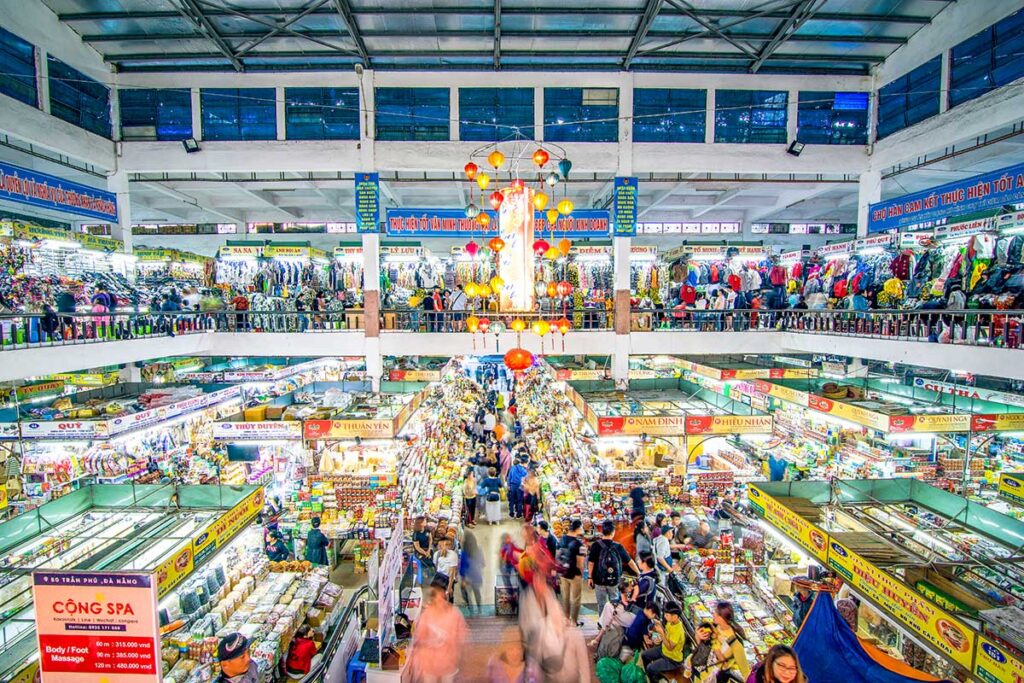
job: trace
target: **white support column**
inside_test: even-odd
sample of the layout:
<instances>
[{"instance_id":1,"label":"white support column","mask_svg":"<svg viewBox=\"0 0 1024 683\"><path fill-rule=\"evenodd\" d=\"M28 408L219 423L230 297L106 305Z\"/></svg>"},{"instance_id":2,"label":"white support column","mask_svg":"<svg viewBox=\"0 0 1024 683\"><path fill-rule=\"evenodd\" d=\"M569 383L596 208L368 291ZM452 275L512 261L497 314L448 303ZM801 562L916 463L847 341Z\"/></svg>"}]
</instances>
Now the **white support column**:
<instances>
[{"instance_id":1,"label":"white support column","mask_svg":"<svg viewBox=\"0 0 1024 683\"><path fill-rule=\"evenodd\" d=\"M868 226L868 214L870 204L880 202L881 194L881 171L869 170L861 173L859 177L858 188L857 237L867 236Z\"/></svg>"},{"instance_id":2,"label":"white support column","mask_svg":"<svg viewBox=\"0 0 1024 683\"><path fill-rule=\"evenodd\" d=\"M380 276L380 234L362 234L363 264L363 273L364 315L366 323L365 338L365 352L367 375L370 380L373 391L379 391L383 368L383 363L380 347L380 317L381 301L379 288Z\"/></svg>"},{"instance_id":3,"label":"white support column","mask_svg":"<svg viewBox=\"0 0 1024 683\"><path fill-rule=\"evenodd\" d=\"M618 104L619 108L618 131L618 176L632 176L633 164L633 149L632 145L634 84L633 72L624 74L619 91Z\"/></svg>"},{"instance_id":4,"label":"white support column","mask_svg":"<svg viewBox=\"0 0 1024 683\"><path fill-rule=\"evenodd\" d=\"M630 265L631 237L613 237L614 295L614 311L615 347L612 366L613 379L618 390L628 388L628 369L631 321L630 308Z\"/></svg>"},{"instance_id":5,"label":"white support column","mask_svg":"<svg viewBox=\"0 0 1024 683\"><path fill-rule=\"evenodd\" d=\"M202 140L202 125L201 102L201 93L200 88L191 88L191 109L192 131L192 137L197 140Z\"/></svg>"},{"instance_id":6,"label":"white support column","mask_svg":"<svg viewBox=\"0 0 1024 683\"><path fill-rule=\"evenodd\" d=\"M629 378L630 335L615 335L614 350L612 361L612 379L617 390L628 390Z\"/></svg>"},{"instance_id":7,"label":"white support column","mask_svg":"<svg viewBox=\"0 0 1024 683\"><path fill-rule=\"evenodd\" d=\"M359 77L361 119L360 124L360 166L359 170L368 171L376 168L374 140L375 136L375 81L374 70L364 70Z\"/></svg>"},{"instance_id":8,"label":"white support column","mask_svg":"<svg viewBox=\"0 0 1024 683\"><path fill-rule=\"evenodd\" d=\"M544 87L534 87L534 139L540 142L544 140Z\"/></svg>"},{"instance_id":9,"label":"white support column","mask_svg":"<svg viewBox=\"0 0 1024 683\"><path fill-rule=\"evenodd\" d=\"M108 176L108 191L115 193L117 201L118 221L111 226L111 236L116 239L122 240L124 244L124 251L129 254L133 252L133 245L131 203L129 193L129 183L127 171L119 170Z\"/></svg>"},{"instance_id":10,"label":"white support column","mask_svg":"<svg viewBox=\"0 0 1024 683\"><path fill-rule=\"evenodd\" d=\"M716 98L716 91L712 88L707 88L707 94L705 120L705 144L713 144L715 141L715 120Z\"/></svg>"},{"instance_id":11,"label":"white support column","mask_svg":"<svg viewBox=\"0 0 1024 683\"><path fill-rule=\"evenodd\" d=\"M799 99L799 90L789 90L787 100L787 145L797 139L798 125Z\"/></svg>"},{"instance_id":12,"label":"white support column","mask_svg":"<svg viewBox=\"0 0 1024 683\"><path fill-rule=\"evenodd\" d=\"M276 129L276 139L283 142L286 138L285 103L284 99L285 95L285 90L283 86L275 87L275 107Z\"/></svg>"},{"instance_id":13,"label":"white support column","mask_svg":"<svg viewBox=\"0 0 1024 683\"><path fill-rule=\"evenodd\" d=\"M380 337L365 337L364 347L366 370L367 377L371 384L371 390L374 392L379 392L383 375L383 359L381 352Z\"/></svg>"},{"instance_id":14,"label":"white support column","mask_svg":"<svg viewBox=\"0 0 1024 683\"><path fill-rule=\"evenodd\" d=\"M363 291L379 291L380 273L380 235L375 233L367 233L362 235L363 279Z\"/></svg>"},{"instance_id":15,"label":"white support column","mask_svg":"<svg viewBox=\"0 0 1024 683\"><path fill-rule=\"evenodd\" d=\"M111 87L110 92L111 128L112 140L116 143L121 140L121 118L119 89L115 87Z\"/></svg>"},{"instance_id":16,"label":"white support column","mask_svg":"<svg viewBox=\"0 0 1024 683\"><path fill-rule=\"evenodd\" d=\"M940 78L940 87L939 114L946 112L949 108L949 91L951 58L951 50L946 49L941 55Z\"/></svg>"},{"instance_id":17,"label":"white support column","mask_svg":"<svg viewBox=\"0 0 1024 683\"><path fill-rule=\"evenodd\" d=\"M461 120L460 111L460 89L456 86L449 87L450 97L450 111L449 115L450 137L450 141L459 141L461 132L459 121Z\"/></svg>"},{"instance_id":18,"label":"white support column","mask_svg":"<svg viewBox=\"0 0 1024 683\"><path fill-rule=\"evenodd\" d=\"M49 114L51 112L49 92L48 61L48 56L45 50L37 47L35 52L36 58L36 76L37 92L39 108L45 113Z\"/></svg>"}]
</instances>

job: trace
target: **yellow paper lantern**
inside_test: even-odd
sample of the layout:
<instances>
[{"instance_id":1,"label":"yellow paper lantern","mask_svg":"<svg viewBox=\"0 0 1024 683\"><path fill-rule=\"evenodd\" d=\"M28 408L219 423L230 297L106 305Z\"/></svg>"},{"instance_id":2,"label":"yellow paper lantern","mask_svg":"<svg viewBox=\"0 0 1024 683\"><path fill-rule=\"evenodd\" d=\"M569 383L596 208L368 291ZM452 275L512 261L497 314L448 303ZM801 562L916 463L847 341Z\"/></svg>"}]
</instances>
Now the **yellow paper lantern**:
<instances>
[{"instance_id":1,"label":"yellow paper lantern","mask_svg":"<svg viewBox=\"0 0 1024 683\"><path fill-rule=\"evenodd\" d=\"M572 201L568 199L564 199L558 203L557 208L558 212L563 215L567 215L571 214L574 208L574 205Z\"/></svg>"},{"instance_id":2,"label":"yellow paper lantern","mask_svg":"<svg viewBox=\"0 0 1024 683\"><path fill-rule=\"evenodd\" d=\"M492 290L490 286L486 284L479 284L478 287L478 295L483 298L489 298L492 294Z\"/></svg>"},{"instance_id":3,"label":"yellow paper lantern","mask_svg":"<svg viewBox=\"0 0 1024 683\"><path fill-rule=\"evenodd\" d=\"M556 260L562 256L560 250L554 247L550 247L544 254L544 258L550 261Z\"/></svg>"},{"instance_id":4,"label":"yellow paper lantern","mask_svg":"<svg viewBox=\"0 0 1024 683\"><path fill-rule=\"evenodd\" d=\"M511 329L516 332L522 332L526 327L526 323L521 319L514 319L510 324Z\"/></svg>"},{"instance_id":5,"label":"yellow paper lantern","mask_svg":"<svg viewBox=\"0 0 1024 683\"><path fill-rule=\"evenodd\" d=\"M484 227L488 226L492 222L489 214L482 211L477 215L476 220L478 224Z\"/></svg>"},{"instance_id":6,"label":"yellow paper lantern","mask_svg":"<svg viewBox=\"0 0 1024 683\"><path fill-rule=\"evenodd\" d=\"M538 211L544 210L548 203L549 199L547 195L541 192L537 192L533 198L533 204L534 208Z\"/></svg>"},{"instance_id":7,"label":"yellow paper lantern","mask_svg":"<svg viewBox=\"0 0 1024 683\"><path fill-rule=\"evenodd\" d=\"M505 283L503 279L498 276L493 276L489 282L491 290L495 292L500 291L503 287Z\"/></svg>"},{"instance_id":8,"label":"yellow paper lantern","mask_svg":"<svg viewBox=\"0 0 1024 683\"><path fill-rule=\"evenodd\" d=\"M469 282L464 287L464 291L465 295L469 298L476 298L479 294L478 287L475 283Z\"/></svg>"},{"instance_id":9,"label":"yellow paper lantern","mask_svg":"<svg viewBox=\"0 0 1024 683\"><path fill-rule=\"evenodd\" d=\"M466 327L469 332L474 333L478 331L479 327L479 319L475 316L469 316L466 320Z\"/></svg>"},{"instance_id":10,"label":"yellow paper lantern","mask_svg":"<svg viewBox=\"0 0 1024 683\"><path fill-rule=\"evenodd\" d=\"M548 221L552 226L556 225L559 214L558 210L554 208L547 210L546 215Z\"/></svg>"},{"instance_id":11,"label":"yellow paper lantern","mask_svg":"<svg viewBox=\"0 0 1024 683\"><path fill-rule=\"evenodd\" d=\"M547 297L554 298L557 294L556 284L553 282L548 282L546 289Z\"/></svg>"},{"instance_id":12,"label":"yellow paper lantern","mask_svg":"<svg viewBox=\"0 0 1024 683\"><path fill-rule=\"evenodd\" d=\"M498 150L494 150L488 157L488 163L496 169L500 168L505 162L505 155Z\"/></svg>"},{"instance_id":13,"label":"yellow paper lantern","mask_svg":"<svg viewBox=\"0 0 1024 683\"><path fill-rule=\"evenodd\" d=\"M566 238L564 238L558 242L557 247L559 251L563 256L567 256L569 253L572 245L571 241Z\"/></svg>"},{"instance_id":14,"label":"yellow paper lantern","mask_svg":"<svg viewBox=\"0 0 1024 683\"><path fill-rule=\"evenodd\" d=\"M490 181L490 177L485 173L479 173L475 178L479 188L484 191L489 185Z\"/></svg>"},{"instance_id":15,"label":"yellow paper lantern","mask_svg":"<svg viewBox=\"0 0 1024 683\"><path fill-rule=\"evenodd\" d=\"M532 328L533 332L542 337L548 334L550 330L550 325L547 321L543 320L539 320L533 323Z\"/></svg>"}]
</instances>

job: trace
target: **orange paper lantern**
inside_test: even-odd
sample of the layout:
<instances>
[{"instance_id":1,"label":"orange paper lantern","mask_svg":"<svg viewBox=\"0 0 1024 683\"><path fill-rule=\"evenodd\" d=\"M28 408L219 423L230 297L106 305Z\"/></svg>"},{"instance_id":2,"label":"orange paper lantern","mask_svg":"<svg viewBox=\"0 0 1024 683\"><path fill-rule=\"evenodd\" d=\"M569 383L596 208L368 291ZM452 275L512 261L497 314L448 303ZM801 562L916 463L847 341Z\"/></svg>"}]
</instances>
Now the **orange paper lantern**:
<instances>
[{"instance_id":1,"label":"orange paper lantern","mask_svg":"<svg viewBox=\"0 0 1024 683\"><path fill-rule=\"evenodd\" d=\"M555 322L555 326L558 331L564 336L572 327L571 322L566 318L564 317Z\"/></svg>"},{"instance_id":2,"label":"orange paper lantern","mask_svg":"<svg viewBox=\"0 0 1024 683\"><path fill-rule=\"evenodd\" d=\"M539 148L533 153L532 158L533 162L539 167L543 167L549 160L550 156L548 152L542 148Z\"/></svg>"},{"instance_id":3,"label":"orange paper lantern","mask_svg":"<svg viewBox=\"0 0 1024 683\"><path fill-rule=\"evenodd\" d=\"M557 247L563 256L568 256L571 249L572 244L570 240L564 238L558 242Z\"/></svg>"},{"instance_id":4,"label":"orange paper lantern","mask_svg":"<svg viewBox=\"0 0 1024 683\"><path fill-rule=\"evenodd\" d=\"M478 224L484 227L490 225L491 221L490 215L482 211L477 215L476 220Z\"/></svg>"},{"instance_id":5,"label":"orange paper lantern","mask_svg":"<svg viewBox=\"0 0 1024 683\"><path fill-rule=\"evenodd\" d=\"M557 293L559 297L565 297L569 296L572 292L572 285L568 282L564 280L557 283L556 288Z\"/></svg>"},{"instance_id":6,"label":"orange paper lantern","mask_svg":"<svg viewBox=\"0 0 1024 683\"><path fill-rule=\"evenodd\" d=\"M500 168L505 162L505 155L498 150L494 150L487 158L490 165L496 169Z\"/></svg>"},{"instance_id":7,"label":"orange paper lantern","mask_svg":"<svg viewBox=\"0 0 1024 683\"><path fill-rule=\"evenodd\" d=\"M521 371L527 369L533 364L534 360L533 354L526 350L521 348L513 348L504 355L504 362L507 368L514 371Z\"/></svg>"},{"instance_id":8,"label":"orange paper lantern","mask_svg":"<svg viewBox=\"0 0 1024 683\"><path fill-rule=\"evenodd\" d=\"M488 241L489 248L496 253L500 253L505 247L505 242L499 237L495 237Z\"/></svg>"},{"instance_id":9,"label":"orange paper lantern","mask_svg":"<svg viewBox=\"0 0 1024 683\"><path fill-rule=\"evenodd\" d=\"M477 165L472 162L468 162L464 167L464 172L466 176L469 180L473 180L476 176L479 169Z\"/></svg>"},{"instance_id":10,"label":"orange paper lantern","mask_svg":"<svg viewBox=\"0 0 1024 683\"><path fill-rule=\"evenodd\" d=\"M480 319L475 316L469 316L466 320L466 326L468 331L472 333L476 333L479 329Z\"/></svg>"}]
</instances>

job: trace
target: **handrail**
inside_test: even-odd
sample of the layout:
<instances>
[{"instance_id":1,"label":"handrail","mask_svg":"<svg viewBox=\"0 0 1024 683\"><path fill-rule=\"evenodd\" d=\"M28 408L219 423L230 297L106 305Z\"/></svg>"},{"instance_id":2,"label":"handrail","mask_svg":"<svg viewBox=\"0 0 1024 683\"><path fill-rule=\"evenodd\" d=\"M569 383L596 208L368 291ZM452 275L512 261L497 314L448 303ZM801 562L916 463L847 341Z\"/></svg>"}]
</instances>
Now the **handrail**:
<instances>
[{"instance_id":1,"label":"handrail","mask_svg":"<svg viewBox=\"0 0 1024 683\"><path fill-rule=\"evenodd\" d=\"M345 630L345 626L355 609L357 602L369 592L369 585L364 585L352 595L330 638L319 651L321 658L305 677L301 679L301 683L315 683L323 680L327 670L336 654Z\"/></svg>"}]
</instances>

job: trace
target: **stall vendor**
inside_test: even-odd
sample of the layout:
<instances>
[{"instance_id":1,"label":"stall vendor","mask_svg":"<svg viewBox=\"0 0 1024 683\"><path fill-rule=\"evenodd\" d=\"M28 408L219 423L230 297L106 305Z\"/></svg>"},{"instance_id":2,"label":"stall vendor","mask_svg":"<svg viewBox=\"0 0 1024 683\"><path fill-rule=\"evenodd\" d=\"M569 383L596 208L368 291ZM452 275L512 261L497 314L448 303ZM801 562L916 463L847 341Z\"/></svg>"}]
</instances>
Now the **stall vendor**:
<instances>
[{"instance_id":1,"label":"stall vendor","mask_svg":"<svg viewBox=\"0 0 1024 683\"><path fill-rule=\"evenodd\" d=\"M327 551L330 541L320 530L321 521L319 517L314 517L311 522L313 527L309 532L306 540L305 559L315 565L328 565L329 561Z\"/></svg>"},{"instance_id":2,"label":"stall vendor","mask_svg":"<svg viewBox=\"0 0 1024 683\"><path fill-rule=\"evenodd\" d=\"M236 632L223 637L218 646L217 656L221 667L221 673L216 683L259 683L260 678L256 663L251 661L249 650L249 640L243 635Z\"/></svg>"}]
</instances>

